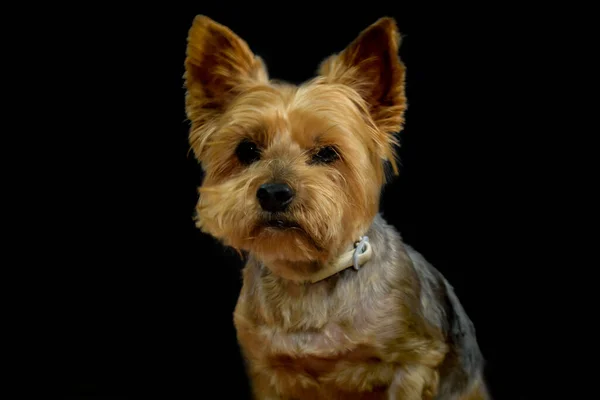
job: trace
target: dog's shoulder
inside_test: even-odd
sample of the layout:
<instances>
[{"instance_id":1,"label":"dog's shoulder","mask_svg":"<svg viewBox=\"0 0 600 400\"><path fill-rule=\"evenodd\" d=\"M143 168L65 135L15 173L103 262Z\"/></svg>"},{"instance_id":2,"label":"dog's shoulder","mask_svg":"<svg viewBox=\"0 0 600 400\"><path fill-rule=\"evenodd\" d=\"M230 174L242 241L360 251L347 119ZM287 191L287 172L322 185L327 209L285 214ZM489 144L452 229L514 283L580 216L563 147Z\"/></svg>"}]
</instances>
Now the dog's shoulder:
<instances>
[{"instance_id":1,"label":"dog's shoulder","mask_svg":"<svg viewBox=\"0 0 600 400\"><path fill-rule=\"evenodd\" d=\"M484 364L484 359L479 347L474 324L468 315L451 285L442 274L427 261L423 256L410 246L405 245L406 251L413 263L421 284L421 297L424 315L428 320L442 330L451 349L446 364L446 374L448 379L441 383L441 388L450 391L459 390L465 387L470 383L481 377Z\"/></svg>"}]
</instances>

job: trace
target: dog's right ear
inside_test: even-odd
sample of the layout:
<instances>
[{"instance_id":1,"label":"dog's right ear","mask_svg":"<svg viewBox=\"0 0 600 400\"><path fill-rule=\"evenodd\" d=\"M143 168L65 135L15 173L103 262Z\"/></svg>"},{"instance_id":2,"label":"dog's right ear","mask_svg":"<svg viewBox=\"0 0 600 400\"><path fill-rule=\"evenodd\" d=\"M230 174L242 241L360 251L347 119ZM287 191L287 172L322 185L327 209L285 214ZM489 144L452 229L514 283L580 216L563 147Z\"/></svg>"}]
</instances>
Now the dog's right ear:
<instances>
[{"instance_id":1,"label":"dog's right ear","mask_svg":"<svg viewBox=\"0 0 600 400\"><path fill-rule=\"evenodd\" d=\"M253 54L246 42L228 28L205 16L199 15L194 20L188 36L185 64L186 112L188 118L192 124L193 130L196 130L223 111L231 100L246 85L268 81L267 71L261 59Z\"/></svg>"}]
</instances>

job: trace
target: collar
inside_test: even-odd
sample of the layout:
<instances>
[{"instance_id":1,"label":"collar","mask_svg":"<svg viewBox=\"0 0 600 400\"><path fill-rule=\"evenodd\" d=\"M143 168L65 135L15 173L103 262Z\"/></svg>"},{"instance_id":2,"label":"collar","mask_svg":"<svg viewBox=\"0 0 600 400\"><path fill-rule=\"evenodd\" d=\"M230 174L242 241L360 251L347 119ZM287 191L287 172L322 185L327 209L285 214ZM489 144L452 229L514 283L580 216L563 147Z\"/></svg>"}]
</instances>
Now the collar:
<instances>
[{"instance_id":1,"label":"collar","mask_svg":"<svg viewBox=\"0 0 600 400\"><path fill-rule=\"evenodd\" d=\"M343 254L334 262L330 264L313 276L310 280L311 283L315 283L325 279L346 269L352 267L357 271L372 257L372 249L367 236L362 236L359 241L354 244L354 248Z\"/></svg>"}]
</instances>

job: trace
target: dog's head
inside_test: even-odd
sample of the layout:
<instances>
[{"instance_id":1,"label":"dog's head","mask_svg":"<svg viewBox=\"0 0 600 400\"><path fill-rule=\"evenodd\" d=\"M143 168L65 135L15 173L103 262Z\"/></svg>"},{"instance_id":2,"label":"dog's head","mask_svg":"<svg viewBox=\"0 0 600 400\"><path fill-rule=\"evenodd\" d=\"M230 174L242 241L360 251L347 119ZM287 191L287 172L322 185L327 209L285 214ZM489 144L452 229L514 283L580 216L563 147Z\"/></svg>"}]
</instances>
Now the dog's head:
<instances>
[{"instance_id":1,"label":"dog's head","mask_svg":"<svg viewBox=\"0 0 600 400\"><path fill-rule=\"evenodd\" d=\"M326 59L313 80L299 86L270 82L263 60L253 54L248 45L229 29L204 16L197 16L189 33L186 62L186 111L191 124L190 143L196 157L202 164L205 174L197 207L197 226L233 248L250 251L264 261L325 262L365 232L378 210L381 188L385 181L384 164L389 161L396 173L394 134L401 129L406 105L404 86L404 67L398 56L400 36L392 18L382 18L367 28L343 51Z\"/></svg>"}]
</instances>

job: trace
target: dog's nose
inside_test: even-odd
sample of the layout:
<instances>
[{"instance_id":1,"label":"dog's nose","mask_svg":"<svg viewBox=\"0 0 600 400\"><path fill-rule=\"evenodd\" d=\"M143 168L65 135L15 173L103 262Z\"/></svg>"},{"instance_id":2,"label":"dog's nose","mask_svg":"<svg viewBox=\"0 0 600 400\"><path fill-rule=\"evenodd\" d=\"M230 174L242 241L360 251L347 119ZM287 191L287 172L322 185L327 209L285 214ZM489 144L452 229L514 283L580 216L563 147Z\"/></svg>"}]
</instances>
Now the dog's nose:
<instances>
[{"instance_id":1,"label":"dog's nose","mask_svg":"<svg viewBox=\"0 0 600 400\"><path fill-rule=\"evenodd\" d=\"M263 210L270 212L275 212L284 211L291 202L294 195L293 191L289 185L281 183L268 183L260 186L257 192L257 198Z\"/></svg>"}]
</instances>

